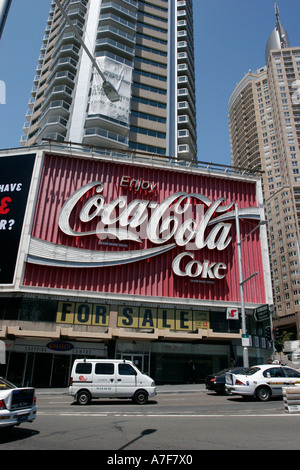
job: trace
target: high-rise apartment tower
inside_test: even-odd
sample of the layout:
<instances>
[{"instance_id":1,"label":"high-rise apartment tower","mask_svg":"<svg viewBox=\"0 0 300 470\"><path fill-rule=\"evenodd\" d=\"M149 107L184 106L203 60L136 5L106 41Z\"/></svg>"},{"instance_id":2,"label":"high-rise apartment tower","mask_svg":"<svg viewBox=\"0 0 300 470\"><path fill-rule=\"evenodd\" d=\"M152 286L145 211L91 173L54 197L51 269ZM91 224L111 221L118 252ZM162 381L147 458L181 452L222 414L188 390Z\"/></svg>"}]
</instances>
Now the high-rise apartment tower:
<instances>
[{"instance_id":1,"label":"high-rise apartment tower","mask_svg":"<svg viewBox=\"0 0 300 470\"><path fill-rule=\"evenodd\" d=\"M196 160L195 80L194 67L193 21L193 0L59 0L68 19L64 15L56 1L52 2L30 99L21 143L27 147L47 139L118 149L141 151L191 160ZM103 81L84 47L88 49L108 82L118 91L120 97L117 102L109 101L103 89Z\"/></svg>"},{"instance_id":2,"label":"high-rise apartment tower","mask_svg":"<svg viewBox=\"0 0 300 470\"><path fill-rule=\"evenodd\" d=\"M299 242L300 204L300 98L298 91L300 83L300 47L290 47L288 36L280 21L278 9L276 5L276 26L269 38L266 49L266 65L257 71L248 73L236 87L229 101L229 121L232 161L235 165L263 171L262 175L266 217L268 222L269 249L275 310L275 316L279 321L274 323L282 330L292 331L294 335L293 339L298 339L300 319L300 265Z\"/></svg>"}]
</instances>

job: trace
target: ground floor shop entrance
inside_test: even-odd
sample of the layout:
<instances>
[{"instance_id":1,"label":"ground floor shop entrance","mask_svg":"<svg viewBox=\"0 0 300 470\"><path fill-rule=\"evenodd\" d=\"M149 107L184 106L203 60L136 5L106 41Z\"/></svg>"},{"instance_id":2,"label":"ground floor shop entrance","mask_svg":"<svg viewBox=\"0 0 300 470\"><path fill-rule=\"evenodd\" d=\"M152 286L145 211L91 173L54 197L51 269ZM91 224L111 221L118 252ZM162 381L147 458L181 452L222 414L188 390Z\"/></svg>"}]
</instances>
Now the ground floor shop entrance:
<instances>
[{"instance_id":1,"label":"ground floor shop entrance","mask_svg":"<svg viewBox=\"0 0 300 470\"><path fill-rule=\"evenodd\" d=\"M116 341L115 349L112 353L114 358L132 361L141 371L153 378L157 384L170 383L184 383L192 381L203 383L206 375L229 367L233 358L237 365L242 365L242 347L229 342L223 343L196 343L160 341L154 342L134 341ZM58 387L68 387L72 366L75 359L84 357L104 359L108 357L108 347L103 343L84 343L56 342L48 343L42 340L33 342L22 339L10 342L6 341L6 364L0 364L0 374L18 386L33 386L37 388ZM250 365L266 363L269 351L265 349L251 347L250 351ZM192 377L190 375L190 365L192 361L194 372Z\"/></svg>"},{"instance_id":2,"label":"ground floor shop entrance","mask_svg":"<svg viewBox=\"0 0 300 470\"><path fill-rule=\"evenodd\" d=\"M116 345L116 359L122 359L132 361L141 372L150 375L150 368L151 346L151 342L128 342L118 341Z\"/></svg>"},{"instance_id":3,"label":"ground floor shop entrance","mask_svg":"<svg viewBox=\"0 0 300 470\"><path fill-rule=\"evenodd\" d=\"M190 381L189 365L192 360L195 372L194 379L198 382L204 382L205 376L213 371L220 370L229 366L232 353L232 349L230 343L224 344L195 344L184 342L162 342L117 341L116 348L116 358L121 359L130 360L144 373L152 377L158 383L184 383Z\"/></svg>"},{"instance_id":4,"label":"ground floor shop entrance","mask_svg":"<svg viewBox=\"0 0 300 470\"><path fill-rule=\"evenodd\" d=\"M180 383L195 382L199 383L204 382L205 377L213 371L217 371L228 367L230 363L231 349L230 344L201 344L161 342L152 345L151 356L151 378L155 373L155 379L156 383ZM191 373L191 364L193 372Z\"/></svg>"},{"instance_id":5,"label":"ground floor shop entrance","mask_svg":"<svg viewBox=\"0 0 300 470\"><path fill-rule=\"evenodd\" d=\"M37 388L60 387L68 387L72 366L75 359L85 357L95 357L103 358L107 356L106 347L103 343L85 343L53 342L47 343L43 341L27 342L24 340L16 340L7 344L6 363L0 366L0 375L18 386L33 386Z\"/></svg>"},{"instance_id":6,"label":"ground floor shop entrance","mask_svg":"<svg viewBox=\"0 0 300 470\"><path fill-rule=\"evenodd\" d=\"M67 387L69 384L70 375L73 362L76 357L51 354L29 353L30 354L15 353L11 352L9 356L8 362L6 366L6 371L1 372L6 378L6 379L18 386L33 386L37 388L60 387Z\"/></svg>"},{"instance_id":7,"label":"ground floor shop entrance","mask_svg":"<svg viewBox=\"0 0 300 470\"><path fill-rule=\"evenodd\" d=\"M9 352L7 360L7 364L2 366L2 370L0 375L4 375L6 379L18 386L33 386L37 388L58 387L64 387L68 386L71 368L74 359L71 355L64 356L52 354L34 353L27 353Z\"/></svg>"},{"instance_id":8,"label":"ground floor shop entrance","mask_svg":"<svg viewBox=\"0 0 300 470\"><path fill-rule=\"evenodd\" d=\"M149 362L149 356L140 355L136 354L122 354L120 359L131 361L137 366L140 371L148 375L149 375L150 371L149 370L150 363Z\"/></svg>"}]
</instances>

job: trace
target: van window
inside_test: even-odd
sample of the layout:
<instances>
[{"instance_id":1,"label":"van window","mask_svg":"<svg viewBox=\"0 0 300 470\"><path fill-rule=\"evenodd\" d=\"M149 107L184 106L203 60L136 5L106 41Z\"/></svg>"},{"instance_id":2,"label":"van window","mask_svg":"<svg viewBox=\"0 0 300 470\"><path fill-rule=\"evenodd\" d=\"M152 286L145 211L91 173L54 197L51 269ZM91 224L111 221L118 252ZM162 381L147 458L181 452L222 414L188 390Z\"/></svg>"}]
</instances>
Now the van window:
<instances>
[{"instance_id":1,"label":"van window","mask_svg":"<svg viewBox=\"0 0 300 470\"><path fill-rule=\"evenodd\" d=\"M95 370L95 374L101 375L113 375L114 373L114 364L112 363L96 363Z\"/></svg>"},{"instance_id":2,"label":"van window","mask_svg":"<svg viewBox=\"0 0 300 470\"><path fill-rule=\"evenodd\" d=\"M118 368L119 375L137 375L135 369L129 364L120 364L119 363Z\"/></svg>"},{"instance_id":3,"label":"van window","mask_svg":"<svg viewBox=\"0 0 300 470\"><path fill-rule=\"evenodd\" d=\"M92 364L90 363L78 363L76 366L76 373L85 374L90 374L92 371Z\"/></svg>"}]
</instances>

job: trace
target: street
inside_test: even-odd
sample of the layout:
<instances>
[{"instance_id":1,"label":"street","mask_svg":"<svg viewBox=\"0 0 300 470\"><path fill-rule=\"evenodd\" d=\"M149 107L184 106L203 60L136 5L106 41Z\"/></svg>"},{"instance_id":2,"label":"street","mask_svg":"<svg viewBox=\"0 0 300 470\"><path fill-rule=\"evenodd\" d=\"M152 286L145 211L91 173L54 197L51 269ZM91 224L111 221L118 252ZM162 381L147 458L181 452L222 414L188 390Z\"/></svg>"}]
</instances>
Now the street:
<instances>
[{"instance_id":1,"label":"street","mask_svg":"<svg viewBox=\"0 0 300 470\"><path fill-rule=\"evenodd\" d=\"M66 394L37 394L38 415L34 423L27 423L8 431L0 430L0 450L103 450L116 452L101 453L102 458L116 457L118 452L127 451L126 456L131 451L148 451L180 455L183 464L188 464L185 460L189 458L189 451L204 450L292 450L299 449L300 414L285 413L283 399L274 399L264 403L256 401L246 401L239 397L220 396L203 390L195 393L168 393L160 394L146 405L135 405L129 400L94 400L90 406L79 406Z\"/></svg>"}]
</instances>

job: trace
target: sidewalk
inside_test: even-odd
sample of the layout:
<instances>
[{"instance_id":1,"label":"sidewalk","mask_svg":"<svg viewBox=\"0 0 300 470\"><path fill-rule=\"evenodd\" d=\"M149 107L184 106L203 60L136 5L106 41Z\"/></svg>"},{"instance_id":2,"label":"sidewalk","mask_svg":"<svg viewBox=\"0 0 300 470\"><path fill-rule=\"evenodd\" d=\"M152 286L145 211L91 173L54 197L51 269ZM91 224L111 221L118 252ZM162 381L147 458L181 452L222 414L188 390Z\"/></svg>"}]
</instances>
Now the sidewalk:
<instances>
[{"instance_id":1,"label":"sidewalk","mask_svg":"<svg viewBox=\"0 0 300 470\"><path fill-rule=\"evenodd\" d=\"M180 393L197 393L206 392L205 384L167 384L163 385L156 385L157 394ZM69 392L68 388L36 388L36 395L69 395Z\"/></svg>"}]
</instances>

